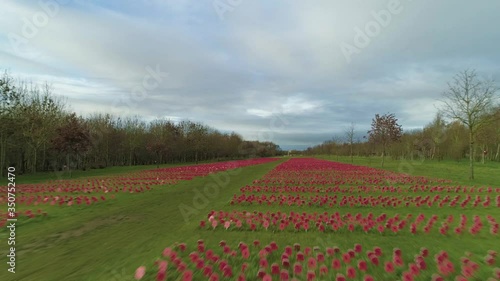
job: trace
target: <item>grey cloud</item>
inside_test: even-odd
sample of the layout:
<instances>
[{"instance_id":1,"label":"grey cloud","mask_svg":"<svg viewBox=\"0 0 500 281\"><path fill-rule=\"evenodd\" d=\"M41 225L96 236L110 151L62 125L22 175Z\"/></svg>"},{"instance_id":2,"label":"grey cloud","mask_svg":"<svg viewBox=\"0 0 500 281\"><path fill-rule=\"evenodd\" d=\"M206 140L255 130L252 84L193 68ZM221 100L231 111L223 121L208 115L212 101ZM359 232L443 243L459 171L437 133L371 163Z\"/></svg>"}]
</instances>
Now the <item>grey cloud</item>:
<instances>
[{"instance_id":1,"label":"grey cloud","mask_svg":"<svg viewBox=\"0 0 500 281\"><path fill-rule=\"evenodd\" d=\"M500 22L497 14L500 2L486 1L401 1L404 11L392 17L390 24L347 62L339 47L342 42L352 43L356 27L363 29L373 18L373 13L386 8L389 1L317 1L313 3L295 0L282 6L273 1L244 1L221 20L209 2L177 0L173 1L147 0L143 6L134 1L120 2L119 9L100 8L98 4L67 6L29 45L44 55L38 60L31 60L4 52L0 53L2 64L16 73L25 73L53 81L58 94L66 95L76 111L86 113L96 109L106 110L113 105L113 100L121 96L129 96L133 87L141 83L146 73L145 66L158 67L169 75L140 102L136 103L131 114L141 114L148 118L164 116L200 121L224 131L237 131L247 138L257 138L259 133L273 131L270 125L273 115L279 114L290 123L273 133L273 140L283 147L314 145L341 133L353 121L361 134L367 130L375 113L394 112L405 128L419 128L433 119L438 99L455 73L466 68L475 68L482 74L500 79L500 54L497 49L500 44L500 33L496 30ZM13 24L0 26L0 46L6 47L5 34L19 30L11 28L21 21L12 15L0 22L9 21ZM7 0L6 9L29 13L35 7Z\"/></svg>"}]
</instances>

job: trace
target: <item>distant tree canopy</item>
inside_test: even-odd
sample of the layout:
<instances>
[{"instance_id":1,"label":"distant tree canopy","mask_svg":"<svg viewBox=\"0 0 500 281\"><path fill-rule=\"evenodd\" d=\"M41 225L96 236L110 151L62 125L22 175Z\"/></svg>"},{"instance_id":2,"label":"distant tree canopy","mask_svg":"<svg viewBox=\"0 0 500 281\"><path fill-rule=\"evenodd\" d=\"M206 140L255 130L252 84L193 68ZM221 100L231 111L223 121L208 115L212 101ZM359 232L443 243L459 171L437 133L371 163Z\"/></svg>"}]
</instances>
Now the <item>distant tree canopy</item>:
<instances>
[{"instance_id":1,"label":"distant tree canopy","mask_svg":"<svg viewBox=\"0 0 500 281\"><path fill-rule=\"evenodd\" d=\"M468 128L459 121L445 121L441 114L437 113L433 121L426 125L422 129L408 130L402 133L400 141L392 143L386 150L386 156L396 159L406 159L411 160L415 159L440 160L448 159L458 161L469 161L469 137ZM477 133L474 158L474 162L491 161L495 161L500 162L500 107L496 107L492 112L485 117L492 121L483 126ZM317 155L321 154L346 156L350 155L351 146L348 139L336 142L326 141L321 144L307 148L303 153L307 155ZM365 140L354 142L353 149L355 156L370 156L376 154L382 156L381 146Z\"/></svg>"},{"instance_id":2,"label":"distant tree canopy","mask_svg":"<svg viewBox=\"0 0 500 281\"><path fill-rule=\"evenodd\" d=\"M39 171L61 170L65 165L68 169L104 168L108 166L127 165L162 164L169 163L226 160L253 157L264 157L281 155L283 153L278 145L270 142L247 141L235 132L224 133L201 123L189 121L174 122L170 120L158 119L148 122L137 116L132 117L114 116L104 113L97 113L85 118L67 110L61 99L54 95L48 85L39 86L13 79L6 71L0 78L0 176L5 176L6 167L13 164L20 173L31 173Z\"/></svg>"},{"instance_id":3,"label":"distant tree canopy","mask_svg":"<svg viewBox=\"0 0 500 281\"><path fill-rule=\"evenodd\" d=\"M59 127L56 128L56 134L52 141L52 145L54 150L59 153L66 155L68 160L68 165L70 164L69 161L70 156L73 155L77 157L84 155L91 148L90 133L83 119L79 119L73 112L72 114L68 115Z\"/></svg>"},{"instance_id":4,"label":"distant tree canopy","mask_svg":"<svg viewBox=\"0 0 500 281\"><path fill-rule=\"evenodd\" d=\"M479 78L475 70L465 70L455 75L443 95L443 105L437 113L434 120L421 129L402 132L401 126L397 124L397 120L393 114L388 114L381 116L378 113L372 121L371 128L368 132L368 141L352 143L352 130L347 130L345 141L326 141L321 144L309 148L304 151L305 155L330 154L346 156L354 154L360 156L381 155L383 160L386 155L394 159L435 159L439 161L445 159L452 159L458 161L468 159L470 164L470 179L474 178L474 162L496 161L500 163L500 109L498 88L493 80Z\"/></svg>"}]
</instances>

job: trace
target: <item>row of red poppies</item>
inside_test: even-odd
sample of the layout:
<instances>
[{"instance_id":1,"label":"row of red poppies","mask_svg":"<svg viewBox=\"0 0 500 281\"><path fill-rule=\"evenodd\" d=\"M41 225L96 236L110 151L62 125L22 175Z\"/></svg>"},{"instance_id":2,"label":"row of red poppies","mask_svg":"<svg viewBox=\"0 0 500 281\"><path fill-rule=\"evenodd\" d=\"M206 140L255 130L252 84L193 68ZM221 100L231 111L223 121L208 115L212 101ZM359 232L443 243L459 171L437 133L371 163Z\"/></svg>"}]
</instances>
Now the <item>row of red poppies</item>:
<instances>
[{"instance_id":1,"label":"row of red poppies","mask_svg":"<svg viewBox=\"0 0 500 281\"><path fill-rule=\"evenodd\" d=\"M293 158L279 165L260 179L252 182L257 185L299 185L303 184L310 185L328 185L361 184L419 184L442 183L451 183L451 180L439 179L432 179L420 176L415 176L362 166L348 164L310 158Z\"/></svg>"},{"instance_id":2,"label":"row of red poppies","mask_svg":"<svg viewBox=\"0 0 500 281\"><path fill-rule=\"evenodd\" d=\"M156 261L153 266L141 266L137 268L135 275L136 280L155 280L160 281L180 279L184 281L199 280L208 280L215 281L228 278L239 281L248 280L279 280L283 281L296 280L335 280L340 281L361 278L365 281L376 280L387 280L401 277L403 281L422 280L429 280L438 281L453 277L457 280L469 280L473 278L484 280L488 278L500 278L496 251L489 250L483 258L479 259L468 253L461 257L459 263L455 263L446 251L441 250L434 252L434 259L430 259L432 252L425 248L421 248L419 252L414 255L410 253L404 253L400 248L395 248L391 251L383 250L378 246L363 253L363 246L355 243L354 248L342 251L337 247L328 247L324 249L317 247L306 247L302 249L301 244L287 245L281 250L275 241L267 245L261 245L258 240L253 241L253 246L242 242L235 248L230 248L225 241L221 241L219 249L208 249L200 239L196 246L189 251L186 243L179 243L164 250L161 258Z\"/></svg>"},{"instance_id":3,"label":"row of red poppies","mask_svg":"<svg viewBox=\"0 0 500 281\"><path fill-rule=\"evenodd\" d=\"M307 231L314 230L322 232L348 232L358 231L383 233L387 231L398 233L407 229L413 234L422 233L430 233L433 228L437 225L438 215L432 215L426 223L422 224L425 219L425 215L419 214L412 222L413 214L408 214L404 219L400 218L398 214L393 217L387 217L384 213L375 218L371 213L364 217L360 214L354 215L348 213L341 217L338 213L330 215L326 214L286 213L254 213L234 211L230 212L219 211L219 212L212 211L207 215L208 219L200 221L200 228L213 229L219 228L245 230L294 231ZM452 228L455 234L461 234L468 231L471 235L477 235L485 228L479 216L473 216L471 226L467 226L467 217L462 214L458 225ZM443 221L438 229L442 235L447 235L454 220L454 216L450 215ZM489 215L485 217L489 225L489 233L493 235L497 235L499 228L499 224L493 216Z\"/></svg>"},{"instance_id":4,"label":"row of red poppies","mask_svg":"<svg viewBox=\"0 0 500 281\"><path fill-rule=\"evenodd\" d=\"M277 158L262 158L260 159L252 159L193 165L178 167L163 168L159 169L140 171L129 174L125 177L121 176L105 177L90 178L82 180L78 179L70 180L52 180L44 183L30 184L18 184L15 191L19 194L46 193L68 193L81 192L85 193L100 192L107 192L115 190L143 188L140 190L145 192L145 188L149 189L149 187L157 185L174 184L181 180L190 180L196 177L206 176L209 174L232 169L271 162L277 160ZM3 193L7 191L7 186L0 186L0 198L5 197Z\"/></svg>"},{"instance_id":5,"label":"row of red poppies","mask_svg":"<svg viewBox=\"0 0 500 281\"><path fill-rule=\"evenodd\" d=\"M424 197L420 196L360 196L353 195L347 196L327 195L329 194L306 196L298 194L278 195L273 194L271 195L263 194L259 195L253 194L242 194L238 195L234 194L229 204L250 204L269 205L308 206L323 206L332 207L337 206L341 207L345 206L350 207L401 207L399 206L431 207L435 206L440 207L456 207L460 206L461 208L470 207L500 207L500 195L495 196L493 204L491 198L488 194L483 197L476 195L473 202L471 195L466 195L464 200L460 202L461 197L459 194L452 199L448 196L442 198L436 195L432 198L429 196Z\"/></svg>"},{"instance_id":6,"label":"row of red poppies","mask_svg":"<svg viewBox=\"0 0 500 281\"><path fill-rule=\"evenodd\" d=\"M477 187L455 186L440 186L418 185L413 185L409 187L395 186L381 186L377 185L369 186L362 185L356 186L350 186L342 187L337 185L333 187L309 186L291 186L287 185L281 186L269 186L247 185L240 188L240 192L245 193L412 193L422 192L439 193L464 193L468 194L477 193L500 193L500 187L492 188L494 187Z\"/></svg>"}]
</instances>

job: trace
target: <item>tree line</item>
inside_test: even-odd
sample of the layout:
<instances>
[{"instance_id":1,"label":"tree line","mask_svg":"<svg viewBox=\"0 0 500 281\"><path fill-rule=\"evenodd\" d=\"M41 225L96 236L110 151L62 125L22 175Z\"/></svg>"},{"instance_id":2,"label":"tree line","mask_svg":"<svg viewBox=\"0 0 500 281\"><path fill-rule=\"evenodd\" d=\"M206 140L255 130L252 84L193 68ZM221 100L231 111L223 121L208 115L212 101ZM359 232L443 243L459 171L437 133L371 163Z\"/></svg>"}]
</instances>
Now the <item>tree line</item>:
<instances>
[{"instance_id":1,"label":"tree line","mask_svg":"<svg viewBox=\"0 0 500 281\"><path fill-rule=\"evenodd\" d=\"M469 135L468 128L459 121L446 121L441 113L437 113L434 119L422 129L407 130L401 133L401 137L386 147L385 155L393 159L418 159L441 160L448 159L458 161L468 160L469 156ZM368 140L369 136L355 138L352 147L346 136L339 135L330 140L325 141L321 144L307 148L303 153L311 155L316 154L326 154L344 156L351 156L351 147L354 156L382 156L384 152L383 146L377 142ZM500 106L492 115L497 120L483 127L477 134L473 151L475 162L492 161L500 162Z\"/></svg>"},{"instance_id":2,"label":"tree line","mask_svg":"<svg viewBox=\"0 0 500 281\"><path fill-rule=\"evenodd\" d=\"M455 75L442 96L442 105L432 122L423 127L423 129L403 131L394 114L390 113L382 115L376 114L372 121L371 128L362 139L354 140L354 124L346 128L344 137L337 137L307 149L303 152L308 155L319 154L330 154L342 156L351 156L351 162L353 155L364 156L381 155L383 165L386 154L395 159L434 159L439 161L445 159L452 159L458 161L468 159L470 167L469 178L474 180L474 163L489 161L500 162L500 106L498 102L498 89L493 80L479 77L475 70L465 70Z\"/></svg>"},{"instance_id":3,"label":"tree line","mask_svg":"<svg viewBox=\"0 0 500 281\"><path fill-rule=\"evenodd\" d=\"M204 124L187 120L176 122L164 119L157 119L147 122L139 116L129 117L113 116L107 113L97 113L84 117L69 111L63 100L52 93L51 87L46 83L42 86L12 78L7 71L0 78L0 176L4 176L6 167L13 166L21 173L34 173L40 171L50 171L66 169L83 169L102 168L112 166L157 164L224 160L254 157L269 157L283 154L280 147L274 143L244 140L242 136L234 132L225 133Z\"/></svg>"}]
</instances>

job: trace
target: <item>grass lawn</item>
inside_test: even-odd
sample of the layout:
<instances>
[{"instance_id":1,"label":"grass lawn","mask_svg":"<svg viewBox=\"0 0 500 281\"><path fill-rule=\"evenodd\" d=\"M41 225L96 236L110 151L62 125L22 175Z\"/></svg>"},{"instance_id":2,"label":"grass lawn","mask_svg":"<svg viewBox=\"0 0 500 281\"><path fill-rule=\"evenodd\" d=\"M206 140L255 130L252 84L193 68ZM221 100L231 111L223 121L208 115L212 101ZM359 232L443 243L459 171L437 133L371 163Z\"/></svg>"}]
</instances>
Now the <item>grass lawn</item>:
<instances>
[{"instance_id":1,"label":"grass lawn","mask_svg":"<svg viewBox=\"0 0 500 281\"><path fill-rule=\"evenodd\" d=\"M133 194L118 193L115 200L109 200L90 207L70 206L42 206L50 215L31 219L19 219L17 230L17 274L10 274L3 268L0 272L0 280L52 280L56 281L89 280L132 280L135 269L141 265L151 266L165 247L177 242L185 242L189 245L195 245L198 239L203 239L208 247L217 247L219 241L224 240L232 247L236 247L241 240L250 244L256 238L264 244L275 240L280 246L298 243L311 246L337 246L343 249L353 248L354 243L361 243L365 248L379 246L387 250L398 246L403 252L413 255L423 246L432 249L445 249L455 261L467 251L482 257L489 248L500 252L500 239L486 232L474 237L470 234L443 236L437 233L411 235L407 233L387 234L366 234L360 231L356 232L322 233L316 230L308 232L282 231L278 232L261 230L253 231L226 230L219 228L213 230L199 229L199 221L206 220L209 210L233 210L285 212L329 212L373 214L402 215L422 213L428 215L436 214L441 218L451 215L483 216L490 215L500 222L500 208L418 208L414 207L382 208L344 207L334 208L310 206L293 207L273 205L229 205L232 195L240 193L239 189L264 175L289 158L285 158L275 162L242 168L237 174L231 176L228 172L181 182L175 185L159 186L148 192ZM467 163L446 161L440 162L425 161L411 164L410 174L454 180L453 185L500 186L499 163L477 164L476 169L476 181L467 180ZM73 176L91 176L112 175L150 168L142 166L105 169L79 173ZM203 193L206 185L228 180L216 193L205 202L196 194ZM6 265L6 228L0 230L1 242L0 263ZM378 159L355 158L354 164L381 168ZM401 162L387 159L384 169L409 173L402 169ZM37 175L25 178L23 182L39 182L51 175ZM317 158L335 161L351 162L348 158L322 156ZM188 216L182 216L180 206L195 207ZM428 276L422 275L421 280L430 280ZM430 195L423 192L414 195Z\"/></svg>"},{"instance_id":2,"label":"grass lawn","mask_svg":"<svg viewBox=\"0 0 500 281\"><path fill-rule=\"evenodd\" d=\"M175 185L169 185L155 188L151 191L137 194L117 194L116 199L103 202L90 207L69 206L59 207L51 206L43 207L49 214L47 218L39 217L30 220L22 219L17 224L17 271L15 275L4 270L0 271L0 280L131 280L134 271L138 264L149 262L166 246L176 241L192 242L203 237L206 233L193 231L197 226L201 218L205 217L211 208L224 208L233 192L240 186L250 184L252 180L258 178L274 167L278 162L242 168L238 176L231 176L229 184L220 190L219 196L215 197L203 208L197 209L196 215L189 216L187 223L179 209L181 202L193 207L194 190L202 190L207 183L213 183L215 179L210 176L182 182ZM5 244L2 248L0 263L6 264L7 233L5 228L0 231L0 237ZM147 168L141 167L130 168L126 167L122 172ZM112 174L117 174L120 169L113 169Z\"/></svg>"},{"instance_id":3,"label":"grass lawn","mask_svg":"<svg viewBox=\"0 0 500 281\"><path fill-rule=\"evenodd\" d=\"M500 186L500 162L487 161L485 164L478 162L474 163L475 180L469 180L469 162L465 159L459 162L450 160L439 161L433 160L423 160L425 161L416 160L412 161L408 160L393 160L389 157L385 157L384 167L381 166L381 157L353 157L353 164L366 166L419 176L423 176L437 178L449 179L461 185L476 186L487 185L496 186ZM320 156L316 158L346 163L351 163L350 157L324 156Z\"/></svg>"},{"instance_id":4,"label":"grass lawn","mask_svg":"<svg viewBox=\"0 0 500 281\"><path fill-rule=\"evenodd\" d=\"M114 166L101 169L90 169L85 171L79 170L71 170L44 172L39 172L34 174L16 175L16 184L24 184L45 182L49 180L61 180L82 179L92 177L122 175L127 173L153 169L159 168L176 167L180 166L193 165L194 163L188 163L165 164L159 165L123 166ZM0 183L5 186L6 182L6 178L1 178ZM199 161L199 164L210 163L207 161Z\"/></svg>"}]
</instances>

